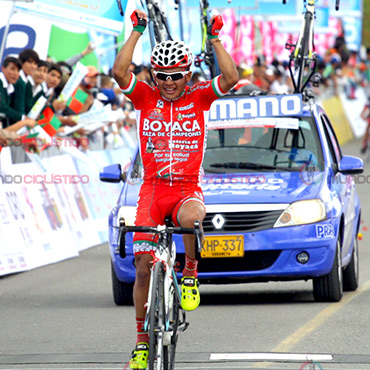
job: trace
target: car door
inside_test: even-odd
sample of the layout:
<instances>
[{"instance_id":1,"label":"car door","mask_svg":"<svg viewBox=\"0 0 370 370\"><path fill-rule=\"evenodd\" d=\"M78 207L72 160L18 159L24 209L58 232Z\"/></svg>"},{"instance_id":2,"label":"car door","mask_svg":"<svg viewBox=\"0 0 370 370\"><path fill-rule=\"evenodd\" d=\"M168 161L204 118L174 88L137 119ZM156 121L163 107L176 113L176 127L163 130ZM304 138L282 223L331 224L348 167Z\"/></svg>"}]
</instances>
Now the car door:
<instances>
[{"instance_id":1,"label":"car door","mask_svg":"<svg viewBox=\"0 0 370 370\"><path fill-rule=\"evenodd\" d=\"M334 179L332 188L336 193L340 200L342 208L342 213L344 217L343 243L342 248L342 256L346 256L348 254L352 238L353 237L355 217L355 194L354 189L355 183L353 177L349 175L344 175L339 172L339 165L342 155L340 147L334 131L327 116L323 113L321 117L324 128L326 139L328 143L329 151L333 162L332 166L334 174Z\"/></svg>"}]
</instances>

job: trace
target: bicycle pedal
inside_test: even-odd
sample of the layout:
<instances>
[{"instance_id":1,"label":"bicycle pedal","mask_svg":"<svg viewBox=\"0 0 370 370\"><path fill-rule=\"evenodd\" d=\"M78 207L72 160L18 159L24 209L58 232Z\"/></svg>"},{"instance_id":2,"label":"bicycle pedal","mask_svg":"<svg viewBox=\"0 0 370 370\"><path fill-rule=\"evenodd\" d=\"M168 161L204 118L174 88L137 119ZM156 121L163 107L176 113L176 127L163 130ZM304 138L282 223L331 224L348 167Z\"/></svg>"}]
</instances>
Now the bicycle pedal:
<instances>
[{"instance_id":1,"label":"bicycle pedal","mask_svg":"<svg viewBox=\"0 0 370 370\"><path fill-rule=\"evenodd\" d=\"M189 324L189 322L183 322L185 323L181 323L178 327L177 331L179 332L183 332L184 331L188 328Z\"/></svg>"}]
</instances>

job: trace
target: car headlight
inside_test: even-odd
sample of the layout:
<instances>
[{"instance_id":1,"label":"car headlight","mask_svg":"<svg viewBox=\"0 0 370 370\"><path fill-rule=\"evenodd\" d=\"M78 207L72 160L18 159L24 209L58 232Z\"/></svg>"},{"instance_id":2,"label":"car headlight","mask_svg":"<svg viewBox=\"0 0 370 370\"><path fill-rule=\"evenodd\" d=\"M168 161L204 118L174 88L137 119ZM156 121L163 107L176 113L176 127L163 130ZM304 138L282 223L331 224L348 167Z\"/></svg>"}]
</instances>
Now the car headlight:
<instances>
[{"instance_id":1,"label":"car headlight","mask_svg":"<svg viewBox=\"0 0 370 370\"><path fill-rule=\"evenodd\" d=\"M291 204L284 210L276 222L275 221L274 227L281 227L298 225L307 224L318 222L326 219L326 210L325 205L323 201L319 199L310 200L298 201Z\"/></svg>"},{"instance_id":2,"label":"car headlight","mask_svg":"<svg viewBox=\"0 0 370 370\"><path fill-rule=\"evenodd\" d=\"M125 220L125 224L129 226L133 226L135 222L136 212L136 206L121 206L118 212L117 219L117 226L119 226L119 222L120 218L124 218Z\"/></svg>"}]
</instances>

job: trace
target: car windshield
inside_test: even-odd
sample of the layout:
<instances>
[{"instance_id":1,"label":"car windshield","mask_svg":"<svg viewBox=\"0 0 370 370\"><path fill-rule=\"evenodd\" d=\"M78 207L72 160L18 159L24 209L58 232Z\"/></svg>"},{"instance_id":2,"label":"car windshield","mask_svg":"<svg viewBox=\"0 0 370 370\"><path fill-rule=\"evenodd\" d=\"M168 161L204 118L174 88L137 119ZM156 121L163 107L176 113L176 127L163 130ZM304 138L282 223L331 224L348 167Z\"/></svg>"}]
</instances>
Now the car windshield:
<instances>
[{"instance_id":1,"label":"car windshield","mask_svg":"<svg viewBox=\"0 0 370 370\"><path fill-rule=\"evenodd\" d=\"M298 129L267 127L246 127L211 129L208 132L207 145L203 166L205 173L237 173L254 172L277 171L299 171L308 166L320 169L324 168L323 163L324 163L322 151L317 129L314 119L310 117L299 117Z\"/></svg>"}]
</instances>

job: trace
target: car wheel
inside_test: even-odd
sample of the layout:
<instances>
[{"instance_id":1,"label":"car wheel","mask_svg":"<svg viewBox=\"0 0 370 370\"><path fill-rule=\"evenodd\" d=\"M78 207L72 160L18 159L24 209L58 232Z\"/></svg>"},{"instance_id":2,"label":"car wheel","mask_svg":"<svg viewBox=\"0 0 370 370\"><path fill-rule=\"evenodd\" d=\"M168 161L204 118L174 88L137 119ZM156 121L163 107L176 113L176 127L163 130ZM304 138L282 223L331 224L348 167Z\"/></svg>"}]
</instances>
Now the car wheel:
<instances>
[{"instance_id":1,"label":"car wheel","mask_svg":"<svg viewBox=\"0 0 370 370\"><path fill-rule=\"evenodd\" d=\"M357 236L354 241L353 249L352 254L351 260L350 262L343 272L343 287L344 291L354 291L358 288L359 282L359 260L358 243Z\"/></svg>"},{"instance_id":2,"label":"car wheel","mask_svg":"<svg viewBox=\"0 0 370 370\"><path fill-rule=\"evenodd\" d=\"M120 281L117 276L115 272L113 264L111 264L112 280L113 297L114 299L115 304L119 306L126 305L132 305L133 303L133 283L125 283Z\"/></svg>"},{"instance_id":3,"label":"car wheel","mask_svg":"<svg viewBox=\"0 0 370 370\"><path fill-rule=\"evenodd\" d=\"M327 274L313 279L313 292L315 300L321 302L336 302L340 301L343 295L343 272L341 260L341 252L340 243L338 239L336 247L336 252L333 264L331 271Z\"/></svg>"}]
</instances>

